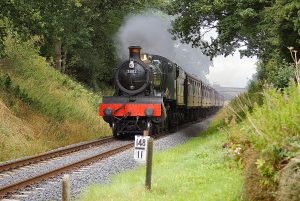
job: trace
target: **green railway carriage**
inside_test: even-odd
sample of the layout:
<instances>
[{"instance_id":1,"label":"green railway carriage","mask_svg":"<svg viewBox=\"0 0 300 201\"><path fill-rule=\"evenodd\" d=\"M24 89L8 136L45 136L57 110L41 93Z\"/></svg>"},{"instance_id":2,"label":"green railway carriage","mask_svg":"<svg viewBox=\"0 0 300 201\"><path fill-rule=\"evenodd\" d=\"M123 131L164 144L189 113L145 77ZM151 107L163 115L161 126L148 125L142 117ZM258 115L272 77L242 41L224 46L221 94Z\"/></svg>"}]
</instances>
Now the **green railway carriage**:
<instances>
[{"instance_id":1,"label":"green railway carriage","mask_svg":"<svg viewBox=\"0 0 300 201\"><path fill-rule=\"evenodd\" d=\"M148 59L150 59L152 64L157 66L160 70L161 76L160 88L162 91L164 98L169 101L174 101L178 106L193 107L211 107L217 104L220 105L221 100L220 99L221 96L212 88L197 78L193 76L186 73L181 67L169 60L161 56L157 55L148 55Z\"/></svg>"},{"instance_id":2,"label":"green railway carriage","mask_svg":"<svg viewBox=\"0 0 300 201\"><path fill-rule=\"evenodd\" d=\"M162 74L161 79L162 77L161 87L165 105L168 111L168 116L172 116L170 123L184 122L204 116L209 113L209 110L213 110L213 108L217 108L223 106L223 99L221 95L210 86L199 79L185 72L182 67L181 67L164 57L157 55L147 55L147 59L154 65L158 66Z\"/></svg>"}]
</instances>

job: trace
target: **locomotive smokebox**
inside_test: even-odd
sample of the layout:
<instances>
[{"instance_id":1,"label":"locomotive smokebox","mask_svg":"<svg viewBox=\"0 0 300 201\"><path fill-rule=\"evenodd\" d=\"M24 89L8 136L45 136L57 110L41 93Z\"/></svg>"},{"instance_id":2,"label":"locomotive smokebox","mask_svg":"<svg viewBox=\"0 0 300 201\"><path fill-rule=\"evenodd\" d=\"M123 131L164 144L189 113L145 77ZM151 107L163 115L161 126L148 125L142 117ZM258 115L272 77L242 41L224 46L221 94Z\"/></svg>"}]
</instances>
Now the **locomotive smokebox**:
<instances>
[{"instance_id":1,"label":"locomotive smokebox","mask_svg":"<svg viewBox=\"0 0 300 201\"><path fill-rule=\"evenodd\" d=\"M120 65L116 74L116 83L121 92L127 95L132 96L141 93L145 92L150 83L150 80L151 72L149 69L148 65L143 62L140 58L140 54L141 48L140 46L130 46L129 49L129 56L130 56L129 60L128 60L124 62Z\"/></svg>"},{"instance_id":2,"label":"locomotive smokebox","mask_svg":"<svg viewBox=\"0 0 300 201\"><path fill-rule=\"evenodd\" d=\"M129 57L132 58L140 60L140 55L141 47L139 46L130 46L129 49Z\"/></svg>"}]
</instances>

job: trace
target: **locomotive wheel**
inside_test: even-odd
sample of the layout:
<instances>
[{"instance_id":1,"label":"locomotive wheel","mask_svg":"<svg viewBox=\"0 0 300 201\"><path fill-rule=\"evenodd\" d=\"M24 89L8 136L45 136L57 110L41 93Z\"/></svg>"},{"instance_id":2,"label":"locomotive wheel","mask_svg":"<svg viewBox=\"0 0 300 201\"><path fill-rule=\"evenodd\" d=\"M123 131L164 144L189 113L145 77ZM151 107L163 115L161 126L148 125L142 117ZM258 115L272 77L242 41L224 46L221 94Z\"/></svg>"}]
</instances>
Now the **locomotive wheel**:
<instances>
[{"instance_id":1,"label":"locomotive wheel","mask_svg":"<svg viewBox=\"0 0 300 201\"><path fill-rule=\"evenodd\" d=\"M162 125L162 131L164 132L168 132L169 128L168 121L168 116L164 121Z\"/></svg>"},{"instance_id":2,"label":"locomotive wheel","mask_svg":"<svg viewBox=\"0 0 300 201\"><path fill-rule=\"evenodd\" d=\"M119 138L118 133L117 127L115 123L112 123L112 133L115 138Z\"/></svg>"},{"instance_id":3,"label":"locomotive wheel","mask_svg":"<svg viewBox=\"0 0 300 201\"><path fill-rule=\"evenodd\" d=\"M146 129L148 132L149 137L151 135L152 135L153 130L153 126L150 119L149 121L148 119L147 123L147 127Z\"/></svg>"}]
</instances>

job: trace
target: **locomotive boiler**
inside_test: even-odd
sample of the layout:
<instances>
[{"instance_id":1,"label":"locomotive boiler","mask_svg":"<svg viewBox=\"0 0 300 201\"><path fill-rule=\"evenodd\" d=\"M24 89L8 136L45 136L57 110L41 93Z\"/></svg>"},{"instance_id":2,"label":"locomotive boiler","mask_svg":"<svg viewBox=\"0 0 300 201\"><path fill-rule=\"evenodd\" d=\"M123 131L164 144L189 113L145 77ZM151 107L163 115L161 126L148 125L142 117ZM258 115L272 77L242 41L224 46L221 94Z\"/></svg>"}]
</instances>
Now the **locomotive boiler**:
<instances>
[{"instance_id":1,"label":"locomotive boiler","mask_svg":"<svg viewBox=\"0 0 300 201\"><path fill-rule=\"evenodd\" d=\"M223 105L223 97L219 95L216 91L198 79L186 73L181 67L169 60L159 55L141 54L141 47L132 45L129 49L129 59L125 61L120 65L115 74L115 92L113 96L104 96L99 106L99 113L104 119L111 126L113 135L116 137L126 134L142 134L145 129L151 134L156 133L173 128L183 122L192 121L215 110Z\"/></svg>"}]
</instances>

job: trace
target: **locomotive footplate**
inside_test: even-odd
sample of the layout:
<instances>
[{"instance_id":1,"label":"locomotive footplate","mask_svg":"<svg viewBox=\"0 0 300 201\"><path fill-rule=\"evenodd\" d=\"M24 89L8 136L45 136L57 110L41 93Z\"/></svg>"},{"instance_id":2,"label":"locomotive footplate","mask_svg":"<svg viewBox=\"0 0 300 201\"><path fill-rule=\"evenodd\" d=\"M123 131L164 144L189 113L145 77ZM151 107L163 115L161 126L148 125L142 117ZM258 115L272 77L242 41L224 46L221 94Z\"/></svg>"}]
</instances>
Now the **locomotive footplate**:
<instances>
[{"instance_id":1,"label":"locomotive footplate","mask_svg":"<svg viewBox=\"0 0 300 201\"><path fill-rule=\"evenodd\" d=\"M148 104L154 103L152 104L158 103L163 104L163 99L162 97L152 96L141 96L127 97L123 97L117 96L119 97L113 96L103 96L102 101L102 103L106 103L104 104L111 103L146 103L150 103Z\"/></svg>"},{"instance_id":2,"label":"locomotive footplate","mask_svg":"<svg viewBox=\"0 0 300 201\"><path fill-rule=\"evenodd\" d=\"M100 116L109 117L109 116L118 117L128 116L151 117L157 117L161 116L162 112L162 110L163 98L157 97L150 98L140 97L128 98L130 97L121 97L123 98L117 97L103 97L103 102L100 104L99 111Z\"/></svg>"},{"instance_id":3,"label":"locomotive footplate","mask_svg":"<svg viewBox=\"0 0 300 201\"><path fill-rule=\"evenodd\" d=\"M163 97L140 97L136 96L134 97L103 97L103 101L99 106L99 114L103 117L105 121L111 124L114 122L121 122L132 121L136 121L136 118L140 118L140 120L145 119L157 118L161 117L164 112L163 102ZM132 128L137 125L137 123L133 126L128 124L128 128Z\"/></svg>"}]
</instances>

